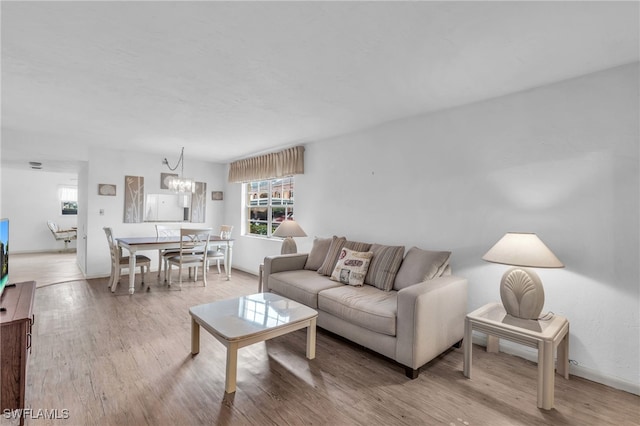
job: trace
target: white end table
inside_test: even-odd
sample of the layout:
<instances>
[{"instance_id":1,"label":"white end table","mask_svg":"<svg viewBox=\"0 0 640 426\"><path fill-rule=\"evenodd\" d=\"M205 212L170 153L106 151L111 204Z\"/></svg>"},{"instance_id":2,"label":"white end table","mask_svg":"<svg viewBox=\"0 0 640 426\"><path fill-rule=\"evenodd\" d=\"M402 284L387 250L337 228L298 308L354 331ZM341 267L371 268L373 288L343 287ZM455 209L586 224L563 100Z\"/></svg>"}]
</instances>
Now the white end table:
<instances>
[{"instance_id":1,"label":"white end table","mask_svg":"<svg viewBox=\"0 0 640 426\"><path fill-rule=\"evenodd\" d=\"M490 303L468 314L465 319L464 354L464 374L467 378L471 378L472 357L472 335L473 329L487 334L488 342L487 351L497 351L498 346L496 338L503 338L520 344L538 349L538 366L537 407L548 410L552 409L554 404L554 354L557 347L557 372L565 378L569 378L568 346L569 336L569 321L564 317L555 314L547 320L524 320L507 315L501 303Z\"/></svg>"}]
</instances>

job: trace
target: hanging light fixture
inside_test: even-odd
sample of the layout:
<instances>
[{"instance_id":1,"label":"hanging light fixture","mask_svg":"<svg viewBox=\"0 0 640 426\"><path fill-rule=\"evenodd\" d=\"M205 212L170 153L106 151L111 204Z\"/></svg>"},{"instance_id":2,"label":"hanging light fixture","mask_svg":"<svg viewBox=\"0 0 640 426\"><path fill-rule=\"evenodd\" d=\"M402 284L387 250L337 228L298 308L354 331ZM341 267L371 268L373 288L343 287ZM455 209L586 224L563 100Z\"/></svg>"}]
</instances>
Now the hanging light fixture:
<instances>
[{"instance_id":1,"label":"hanging light fixture","mask_svg":"<svg viewBox=\"0 0 640 426\"><path fill-rule=\"evenodd\" d=\"M193 179L184 177L184 147L182 147L181 153L178 161L175 167L171 166L166 158L164 158L163 162L171 171L175 171L181 165L181 172L179 177L173 176L167 180L167 184L168 188L178 193L191 193L195 192L195 182Z\"/></svg>"}]
</instances>

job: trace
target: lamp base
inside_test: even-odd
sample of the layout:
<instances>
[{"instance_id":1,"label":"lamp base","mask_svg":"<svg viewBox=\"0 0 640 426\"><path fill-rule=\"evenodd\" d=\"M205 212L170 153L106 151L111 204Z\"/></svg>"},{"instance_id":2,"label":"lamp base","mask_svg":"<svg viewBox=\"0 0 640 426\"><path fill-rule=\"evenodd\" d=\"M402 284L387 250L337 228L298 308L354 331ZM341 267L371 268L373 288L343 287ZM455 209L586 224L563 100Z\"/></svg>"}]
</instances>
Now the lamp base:
<instances>
[{"instance_id":1,"label":"lamp base","mask_svg":"<svg viewBox=\"0 0 640 426\"><path fill-rule=\"evenodd\" d=\"M297 246L295 242L292 237L287 237L283 240L281 250L281 254L293 254L297 253Z\"/></svg>"},{"instance_id":2,"label":"lamp base","mask_svg":"<svg viewBox=\"0 0 640 426\"><path fill-rule=\"evenodd\" d=\"M500 294L503 305L507 313L514 317L523 319L534 320L538 319L544 305L544 292L542 284L538 275L535 271L525 268L515 267L506 271L502 278L500 286Z\"/></svg>"}]
</instances>

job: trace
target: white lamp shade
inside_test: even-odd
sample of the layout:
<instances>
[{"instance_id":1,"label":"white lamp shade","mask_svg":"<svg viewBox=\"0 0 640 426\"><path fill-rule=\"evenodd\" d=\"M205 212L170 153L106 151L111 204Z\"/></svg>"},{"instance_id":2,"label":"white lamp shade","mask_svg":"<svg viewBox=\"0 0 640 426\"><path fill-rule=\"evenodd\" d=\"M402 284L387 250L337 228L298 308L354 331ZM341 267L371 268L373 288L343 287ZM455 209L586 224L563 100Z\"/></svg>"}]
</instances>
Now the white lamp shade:
<instances>
[{"instance_id":1,"label":"white lamp shade","mask_svg":"<svg viewBox=\"0 0 640 426\"><path fill-rule=\"evenodd\" d=\"M279 226L273 234L273 236L280 237L306 237L307 235L297 223L293 220L284 220Z\"/></svg>"},{"instance_id":2,"label":"white lamp shade","mask_svg":"<svg viewBox=\"0 0 640 426\"><path fill-rule=\"evenodd\" d=\"M481 259L491 262L517 266L548 268L562 268L564 266L551 250L542 242L536 234L532 233L506 233Z\"/></svg>"}]
</instances>

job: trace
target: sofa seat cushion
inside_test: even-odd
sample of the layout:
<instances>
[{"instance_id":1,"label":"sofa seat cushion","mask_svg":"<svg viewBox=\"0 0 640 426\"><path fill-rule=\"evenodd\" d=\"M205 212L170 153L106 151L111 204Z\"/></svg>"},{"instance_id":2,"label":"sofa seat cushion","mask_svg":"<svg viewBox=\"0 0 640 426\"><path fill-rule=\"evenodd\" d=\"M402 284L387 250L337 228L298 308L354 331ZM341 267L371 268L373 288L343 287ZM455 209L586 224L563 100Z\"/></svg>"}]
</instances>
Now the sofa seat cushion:
<instances>
[{"instance_id":1,"label":"sofa seat cushion","mask_svg":"<svg viewBox=\"0 0 640 426\"><path fill-rule=\"evenodd\" d=\"M327 276L319 275L315 271L309 270L294 270L274 273L269 276L268 288L281 295L315 309L318 309L318 293L323 290L329 289L335 287L343 286L343 284L330 280Z\"/></svg>"},{"instance_id":2,"label":"sofa seat cushion","mask_svg":"<svg viewBox=\"0 0 640 426\"><path fill-rule=\"evenodd\" d=\"M338 287L324 290L318 294L318 309L331 314L347 322L352 323L372 331L392 336L396 336L397 300L397 291L386 292L371 286L356 287L347 285L341 285Z\"/></svg>"}]
</instances>

